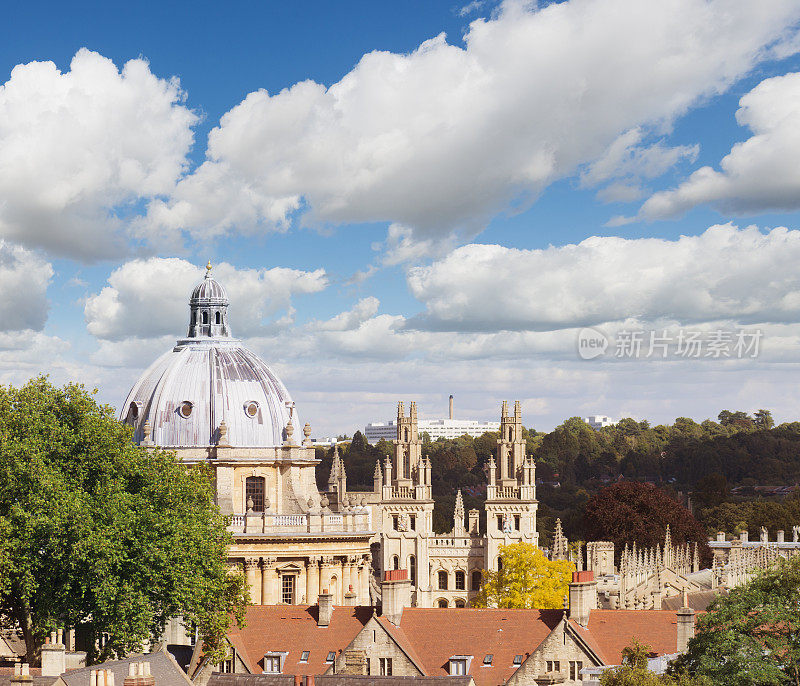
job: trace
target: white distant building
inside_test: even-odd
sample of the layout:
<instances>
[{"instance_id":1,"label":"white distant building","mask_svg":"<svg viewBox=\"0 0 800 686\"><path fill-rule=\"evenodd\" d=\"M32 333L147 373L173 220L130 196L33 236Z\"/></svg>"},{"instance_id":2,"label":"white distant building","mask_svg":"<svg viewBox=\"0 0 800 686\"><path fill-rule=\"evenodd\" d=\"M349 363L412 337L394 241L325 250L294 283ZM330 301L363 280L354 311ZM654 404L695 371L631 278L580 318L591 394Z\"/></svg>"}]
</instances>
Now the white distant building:
<instances>
[{"instance_id":1,"label":"white distant building","mask_svg":"<svg viewBox=\"0 0 800 686\"><path fill-rule=\"evenodd\" d=\"M594 415L585 418L584 420L591 428L595 429L599 429L606 426L610 426L616 424L616 421L607 416L598 415Z\"/></svg>"},{"instance_id":2,"label":"white distant building","mask_svg":"<svg viewBox=\"0 0 800 686\"><path fill-rule=\"evenodd\" d=\"M455 420L453 414L453 396L451 395L449 401L449 417L445 419L418 420L418 429L420 436L424 433L428 433L432 441L442 438L449 439L457 438L466 434L472 437L478 437L487 432L500 432L500 422L484 422L473 420ZM375 422L367 424L364 432L366 440L373 445L382 439L391 441L397 438L397 423L394 419L386 422Z\"/></svg>"}]
</instances>

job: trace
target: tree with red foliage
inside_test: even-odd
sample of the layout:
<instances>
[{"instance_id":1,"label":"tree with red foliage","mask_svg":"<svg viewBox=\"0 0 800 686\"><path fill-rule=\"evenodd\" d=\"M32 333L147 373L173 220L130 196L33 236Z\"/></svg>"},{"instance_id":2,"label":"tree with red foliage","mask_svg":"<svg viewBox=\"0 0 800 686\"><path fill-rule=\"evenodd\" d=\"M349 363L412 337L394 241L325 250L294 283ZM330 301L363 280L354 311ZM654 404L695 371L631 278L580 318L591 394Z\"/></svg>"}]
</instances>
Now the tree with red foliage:
<instances>
[{"instance_id":1,"label":"tree with red foliage","mask_svg":"<svg viewBox=\"0 0 800 686\"><path fill-rule=\"evenodd\" d=\"M588 540L600 540L613 541L617 560L624 546L636 544L638 548L663 545L667 525L669 525L673 544L680 544L688 542L700 544L700 558L704 566L710 563L710 552L703 528L686 508L664 491L651 484L636 482L622 482L602 489L588 500L584 509L584 529Z\"/></svg>"}]
</instances>

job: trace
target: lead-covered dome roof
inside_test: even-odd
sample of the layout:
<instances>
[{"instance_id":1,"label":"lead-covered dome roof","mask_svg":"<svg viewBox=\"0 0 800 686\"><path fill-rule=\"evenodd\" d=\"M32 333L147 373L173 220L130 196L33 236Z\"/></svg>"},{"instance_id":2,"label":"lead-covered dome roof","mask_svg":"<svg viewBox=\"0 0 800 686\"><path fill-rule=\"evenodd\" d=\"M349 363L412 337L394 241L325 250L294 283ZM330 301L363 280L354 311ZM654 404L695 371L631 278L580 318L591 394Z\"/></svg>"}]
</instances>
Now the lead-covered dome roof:
<instances>
[{"instance_id":1,"label":"lead-covered dome roof","mask_svg":"<svg viewBox=\"0 0 800 686\"><path fill-rule=\"evenodd\" d=\"M220 334L220 327L201 325L203 311L214 321L215 312L206 310L216 304L226 311L228 303L224 288L211 277L208 267L206 278L193 290L190 305L189 337L177 341L176 346L156 360L134 385L125 401L120 418L134 426L136 442L141 443L148 437L156 445L172 448L214 446L220 439L220 425L224 419L227 430L227 444L238 447L269 447L283 444L285 427L291 418L295 430L301 426L290 395L281 381L265 362L235 339ZM150 436L145 436L145 422L149 422Z\"/></svg>"}]
</instances>

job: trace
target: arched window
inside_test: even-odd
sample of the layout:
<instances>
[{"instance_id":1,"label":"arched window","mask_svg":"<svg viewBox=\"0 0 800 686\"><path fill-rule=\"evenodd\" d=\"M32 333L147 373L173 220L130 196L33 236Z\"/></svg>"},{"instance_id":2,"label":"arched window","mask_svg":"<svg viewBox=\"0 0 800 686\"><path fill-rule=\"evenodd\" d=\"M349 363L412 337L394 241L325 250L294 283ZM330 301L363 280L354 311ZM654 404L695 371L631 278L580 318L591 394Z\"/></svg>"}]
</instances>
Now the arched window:
<instances>
[{"instance_id":1,"label":"arched window","mask_svg":"<svg viewBox=\"0 0 800 686\"><path fill-rule=\"evenodd\" d=\"M438 588L441 590L448 590L448 574L446 571L442 570L438 572Z\"/></svg>"},{"instance_id":2,"label":"arched window","mask_svg":"<svg viewBox=\"0 0 800 686\"><path fill-rule=\"evenodd\" d=\"M404 478L411 478L410 455L406 453L403 460Z\"/></svg>"},{"instance_id":3,"label":"arched window","mask_svg":"<svg viewBox=\"0 0 800 686\"><path fill-rule=\"evenodd\" d=\"M399 564L399 556L395 555L392 558L392 569L397 570L400 568Z\"/></svg>"},{"instance_id":4,"label":"arched window","mask_svg":"<svg viewBox=\"0 0 800 686\"><path fill-rule=\"evenodd\" d=\"M515 475L514 462L514 458L512 452L508 456L508 467L507 465L508 473L508 478L515 478L516 474Z\"/></svg>"},{"instance_id":5,"label":"arched window","mask_svg":"<svg viewBox=\"0 0 800 686\"><path fill-rule=\"evenodd\" d=\"M455 586L456 590L466 590L465 577L465 572L460 570L455 572Z\"/></svg>"},{"instance_id":6,"label":"arched window","mask_svg":"<svg viewBox=\"0 0 800 686\"><path fill-rule=\"evenodd\" d=\"M264 477L251 476L246 478L245 489L245 506L246 510L248 501L253 500L252 510L256 512L264 512L264 499L265 481Z\"/></svg>"},{"instance_id":7,"label":"arched window","mask_svg":"<svg viewBox=\"0 0 800 686\"><path fill-rule=\"evenodd\" d=\"M192 312L191 322L194 326L197 322L197 312L195 311Z\"/></svg>"},{"instance_id":8,"label":"arched window","mask_svg":"<svg viewBox=\"0 0 800 686\"><path fill-rule=\"evenodd\" d=\"M498 572L501 571L502 571L502 561L501 557L498 557L497 560L497 568Z\"/></svg>"},{"instance_id":9,"label":"arched window","mask_svg":"<svg viewBox=\"0 0 800 686\"><path fill-rule=\"evenodd\" d=\"M414 555L410 555L408 558L408 565L410 581L412 586L416 586L416 559Z\"/></svg>"},{"instance_id":10,"label":"arched window","mask_svg":"<svg viewBox=\"0 0 800 686\"><path fill-rule=\"evenodd\" d=\"M207 311L203 311L202 314L202 324L208 324L208 313Z\"/></svg>"},{"instance_id":11,"label":"arched window","mask_svg":"<svg viewBox=\"0 0 800 686\"><path fill-rule=\"evenodd\" d=\"M440 608L447 608L448 606L448 602L446 599L442 598L437 601L437 606Z\"/></svg>"},{"instance_id":12,"label":"arched window","mask_svg":"<svg viewBox=\"0 0 800 686\"><path fill-rule=\"evenodd\" d=\"M479 591L480 589L482 579L482 575L480 570L473 570L471 577L471 591Z\"/></svg>"},{"instance_id":13,"label":"arched window","mask_svg":"<svg viewBox=\"0 0 800 686\"><path fill-rule=\"evenodd\" d=\"M404 429L404 441L406 441L406 443L409 439L409 432L407 427L405 428Z\"/></svg>"},{"instance_id":14,"label":"arched window","mask_svg":"<svg viewBox=\"0 0 800 686\"><path fill-rule=\"evenodd\" d=\"M455 607L458 608L465 608L466 606L465 600L460 598L455 600Z\"/></svg>"},{"instance_id":15,"label":"arched window","mask_svg":"<svg viewBox=\"0 0 800 686\"><path fill-rule=\"evenodd\" d=\"M218 310L215 314L215 322L218 326L221 322L221 314Z\"/></svg>"},{"instance_id":16,"label":"arched window","mask_svg":"<svg viewBox=\"0 0 800 686\"><path fill-rule=\"evenodd\" d=\"M509 442L513 441L513 427L509 426L508 429L508 440Z\"/></svg>"}]
</instances>

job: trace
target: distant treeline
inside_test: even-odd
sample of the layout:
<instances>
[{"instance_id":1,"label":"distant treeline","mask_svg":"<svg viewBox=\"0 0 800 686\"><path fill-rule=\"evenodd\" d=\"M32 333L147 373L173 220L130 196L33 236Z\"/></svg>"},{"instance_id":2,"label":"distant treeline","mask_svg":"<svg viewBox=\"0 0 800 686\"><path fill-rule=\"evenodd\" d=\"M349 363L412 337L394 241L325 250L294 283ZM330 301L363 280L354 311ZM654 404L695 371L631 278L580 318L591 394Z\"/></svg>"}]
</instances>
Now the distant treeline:
<instances>
[{"instance_id":1,"label":"distant treeline","mask_svg":"<svg viewBox=\"0 0 800 686\"><path fill-rule=\"evenodd\" d=\"M591 495L608 484L622 480L649 481L664 488L686 503L691 495L696 516L708 531L739 529L745 522L754 534L762 524L772 530L783 527L789 534L792 525L800 524L800 498L764 497L765 487L794 486L800 481L800 421L775 426L769 410L760 410L752 415L745 412L722 410L716 421L708 420L698 423L682 416L669 425L654 425L625 418L614 425L594 430L580 418L572 417L549 433L524 430L528 453L536 458L541 538L546 545L556 516L560 516L570 539L584 539L583 508ZM452 528L452 511L456 490L462 489L466 508L481 507L485 494L485 464L496 449L498 433L487 433L477 438L440 439L433 442L423 433L423 453L431 458L433 490L436 506L434 522L438 532ZM372 446L357 431L350 442L340 446L351 490L372 490L375 461L392 454L392 444L383 440ZM318 471L319 486L326 487L333 449L317 449L323 464Z\"/></svg>"}]
</instances>

